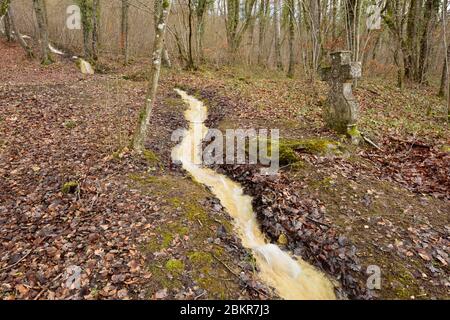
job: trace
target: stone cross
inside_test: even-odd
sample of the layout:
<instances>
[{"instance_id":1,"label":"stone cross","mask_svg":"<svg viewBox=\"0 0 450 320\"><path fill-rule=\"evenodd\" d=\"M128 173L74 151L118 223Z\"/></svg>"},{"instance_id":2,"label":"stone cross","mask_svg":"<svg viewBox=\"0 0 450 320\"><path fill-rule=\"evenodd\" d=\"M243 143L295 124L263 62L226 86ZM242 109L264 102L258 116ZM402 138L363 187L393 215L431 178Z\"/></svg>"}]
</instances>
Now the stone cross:
<instances>
[{"instance_id":1,"label":"stone cross","mask_svg":"<svg viewBox=\"0 0 450 320\"><path fill-rule=\"evenodd\" d=\"M339 51L331 54L332 61L330 67L322 68L321 73L322 80L328 82L330 89L326 105L324 117L329 127L340 133L346 134L356 128L356 124L358 117L359 105L352 93L352 81L361 77L361 62L351 62L351 51Z\"/></svg>"}]
</instances>

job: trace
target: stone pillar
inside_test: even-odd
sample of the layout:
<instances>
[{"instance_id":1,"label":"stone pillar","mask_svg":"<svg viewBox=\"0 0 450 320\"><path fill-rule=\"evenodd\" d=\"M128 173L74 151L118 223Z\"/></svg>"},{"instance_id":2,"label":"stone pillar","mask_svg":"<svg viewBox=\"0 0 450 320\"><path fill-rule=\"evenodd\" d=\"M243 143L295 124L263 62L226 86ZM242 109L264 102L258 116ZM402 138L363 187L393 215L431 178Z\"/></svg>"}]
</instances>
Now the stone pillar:
<instances>
[{"instance_id":1,"label":"stone pillar","mask_svg":"<svg viewBox=\"0 0 450 320\"><path fill-rule=\"evenodd\" d=\"M321 73L322 80L326 82L331 86L325 108L324 117L327 124L330 128L340 133L353 135L351 133L357 131L356 127L359 110L359 105L352 92L352 81L361 77L361 62L351 62L351 51L339 51L331 54L332 61L330 67L322 68Z\"/></svg>"}]
</instances>

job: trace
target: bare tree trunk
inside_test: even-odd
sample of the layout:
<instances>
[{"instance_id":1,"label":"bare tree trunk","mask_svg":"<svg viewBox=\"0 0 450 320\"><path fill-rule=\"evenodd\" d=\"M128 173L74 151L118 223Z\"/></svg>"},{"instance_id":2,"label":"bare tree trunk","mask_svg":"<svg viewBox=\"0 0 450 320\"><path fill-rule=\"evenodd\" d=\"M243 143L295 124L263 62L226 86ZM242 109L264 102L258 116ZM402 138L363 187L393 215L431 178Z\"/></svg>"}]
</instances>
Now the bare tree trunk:
<instances>
[{"instance_id":1,"label":"bare tree trunk","mask_svg":"<svg viewBox=\"0 0 450 320\"><path fill-rule=\"evenodd\" d=\"M258 40L259 44L258 56L257 61L260 65L263 59L264 49L264 43L266 31L267 20L267 16L269 8L268 9L269 4L268 0L261 0L260 3L258 18L259 26L259 36Z\"/></svg>"},{"instance_id":2,"label":"bare tree trunk","mask_svg":"<svg viewBox=\"0 0 450 320\"><path fill-rule=\"evenodd\" d=\"M418 44L418 30L419 20L418 16L420 11L421 0L411 0L408 15L407 30L406 49L404 53L407 53L404 55L405 77L409 80L414 80L417 76L418 63L418 59L417 55L419 45Z\"/></svg>"},{"instance_id":3,"label":"bare tree trunk","mask_svg":"<svg viewBox=\"0 0 450 320\"><path fill-rule=\"evenodd\" d=\"M161 60L168 17L171 5L171 0L162 0L162 7L159 14L154 42L154 45L152 57L151 76L148 88L144 107L143 108L139 115L139 122L133 141L133 148L137 153L142 153L144 149L144 144L148 129L150 118L156 97L161 67Z\"/></svg>"},{"instance_id":4,"label":"bare tree trunk","mask_svg":"<svg viewBox=\"0 0 450 320\"><path fill-rule=\"evenodd\" d=\"M197 0L196 11L197 24L196 28L197 50L199 57L200 61L203 62L204 60L203 39L204 37L205 25L205 13L207 13L208 6L211 4L208 0L199 0L198 2Z\"/></svg>"},{"instance_id":5,"label":"bare tree trunk","mask_svg":"<svg viewBox=\"0 0 450 320\"><path fill-rule=\"evenodd\" d=\"M274 11L273 15L274 23L274 34L275 40L274 38L275 46L275 60L276 66L279 71L283 70L283 67L281 53L280 33L280 29L279 8L280 10L279 1L281 0L274 0Z\"/></svg>"},{"instance_id":6,"label":"bare tree trunk","mask_svg":"<svg viewBox=\"0 0 450 320\"><path fill-rule=\"evenodd\" d=\"M309 17L310 23L310 31L312 43L312 48L311 65L312 71L311 75L314 76L318 70L320 61L322 56L322 43L321 20L321 11L320 0L309 0L309 10L307 13Z\"/></svg>"},{"instance_id":7,"label":"bare tree trunk","mask_svg":"<svg viewBox=\"0 0 450 320\"><path fill-rule=\"evenodd\" d=\"M331 4L332 8L331 7L332 19L332 27L331 25L332 31L332 38L333 44L336 40L337 36L337 0L332 0Z\"/></svg>"},{"instance_id":8,"label":"bare tree trunk","mask_svg":"<svg viewBox=\"0 0 450 320\"><path fill-rule=\"evenodd\" d=\"M193 19L193 9L192 0L188 0L188 25L189 23L188 32L188 62L186 68L189 70L194 70L196 69L193 56L192 44L193 32L192 17Z\"/></svg>"},{"instance_id":9,"label":"bare tree trunk","mask_svg":"<svg viewBox=\"0 0 450 320\"><path fill-rule=\"evenodd\" d=\"M3 17L4 26L5 36L8 42L12 42L13 40L10 18L9 19L8 11L10 3L10 0L0 0L0 18Z\"/></svg>"},{"instance_id":10,"label":"bare tree trunk","mask_svg":"<svg viewBox=\"0 0 450 320\"><path fill-rule=\"evenodd\" d=\"M443 37L444 49L448 48L444 60L444 68L442 77L441 82L441 89L443 97L445 91L447 94L447 122L450 126L450 78L449 80L450 75L450 71L449 67L450 61L450 44L447 43L447 16L448 0L445 0L442 12Z\"/></svg>"},{"instance_id":11,"label":"bare tree trunk","mask_svg":"<svg viewBox=\"0 0 450 320\"><path fill-rule=\"evenodd\" d=\"M92 21L92 7L88 0L78 0L77 2L80 8L81 14L81 20L83 36L83 43L84 57L92 62L92 45L91 41Z\"/></svg>"},{"instance_id":12,"label":"bare tree trunk","mask_svg":"<svg viewBox=\"0 0 450 320\"><path fill-rule=\"evenodd\" d=\"M93 5L92 12L93 10L92 23L92 57L94 61L98 61L98 49L99 29L99 23L100 7L100 3L99 5L100 0L93 0Z\"/></svg>"},{"instance_id":13,"label":"bare tree trunk","mask_svg":"<svg viewBox=\"0 0 450 320\"><path fill-rule=\"evenodd\" d=\"M442 15L443 34L443 38L444 50L446 50L444 57L444 59L441 78L440 87L438 95L442 97L445 97L448 93L446 89L447 88L449 67L448 63L450 60L450 44L447 44L446 23L447 25L447 14L448 0L444 0Z\"/></svg>"},{"instance_id":14,"label":"bare tree trunk","mask_svg":"<svg viewBox=\"0 0 450 320\"><path fill-rule=\"evenodd\" d=\"M295 32L295 12L294 1L292 0L285 0L287 1L288 11L288 31L289 53L289 63L287 76L290 78L294 78L295 66L295 52L294 48Z\"/></svg>"},{"instance_id":15,"label":"bare tree trunk","mask_svg":"<svg viewBox=\"0 0 450 320\"><path fill-rule=\"evenodd\" d=\"M33 6L37 21L38 29L39 42L41 49L41 63L45 65L49 65L53 62L49 48L49 41L47 21L45 6L43 0L33 0Z\"/></svg>"},{"instance_id":16,"label":"bare tree trunk","mask_svg":"<svg viewBox=\"0 0 450 320\"><path fill-rule=\"evenodd\" d=\"M122 0L121 22L121 35L120 40L121 52L123 56L124 60L124 64L127 65L129 62L129 7L129 0Z\"/></svg>"},{"instance_id":17,"label":"bare tree trunk","mask_svg":"<svg viewBox=\"0 0 450 320\"><path fill-rule=\"evenodd\" d=\"M228 47L230 55L231 61L234 61L242 39L248 28L252 25L254 17L253 13L253 9L257 0L244 0L244 6L243 15L244 15L242 24L240 27L240 14L242 10L240 0L226 0L226 16L225 21L227 36Z\"/></svg>"},{"instance_id":18,"label":"bare tree trunk","mask_svg":"<svg viewBox=\"0 0 450 320\"><path fill-rule=\"evenodd\" d=\"M155 0L154 3L154 23L155 33L157 32L158 26L159 16L162 9L163 0ZM165 40L164 42L162 52L162 65L169 68L171 67L171 63L170 59L169 54L165 45Z\"/></svg>"},{"instance_id":19,"label":"bare tree trunk","mask_svg":"<svg viewBox=\"0 0 450 320\"><path fill-rule=\"evenodd\" d=\"M394 0L386 2L385 12L383 16L384 21L390 30L394 37L396 46L394 53L394 59L395 63L398 68L398 86L401 90L403 88L404 84L405 73L407 69L407 65L406 65L409 60L407 58L408 53L408 49L404 35L405 31L407 3L400 0Z\"/></svg>"},{"instance_id":20,"label":"bare tree trunk","mask_svg":"<svg viewBox=\"0 0 450 320\"><path fill-rule=\"evenodd\" d=\"M33 58L34 56L33 52L30 46L27 44L18 30L15 23L15 17L13 9L11 5L9 5L9 7L7 11L7 15L8 15L12 30L13 30L15 37L19 43L20 45L24 50L28 58Z\"/></svg>"},{"instance_id":21,"label":"bare tree trunk","mask_svg":"<svg viewBox=\"0 0 450 320\"><path fill-rule=\"evenodd\" d=\"M346 0L346 6L347 28L347 33L349 49L352 53L353 61L359 61L360 45L360 24L361 6L362 0Z\"/></svg>"},{"instance_id":22,"label":"bare tree trunk","mask_svg":"<svg viewBox=\"0 0 450 320\"><path fill-rule=\"evenodd\" d=\"M8 42L12 42L13 40L10 20L8 15L7 12L4 16L4 22L5 34L7 41Z\"/></svg>"},{"instance_id":23,"label":"bare tree trunk","mask_svg":"<svg viewBox=\"0 0 450 320\"><path fill-rule=\"evenodd\" d=\"M446 91L448 80L448 61L450 61L450 45L448 45L446 49L446 56L444 56L444 61L443 65L441 78L440 87L438 95L442 97L445 97L447 94L447 89Z\"/></svg>"}]
</instances>

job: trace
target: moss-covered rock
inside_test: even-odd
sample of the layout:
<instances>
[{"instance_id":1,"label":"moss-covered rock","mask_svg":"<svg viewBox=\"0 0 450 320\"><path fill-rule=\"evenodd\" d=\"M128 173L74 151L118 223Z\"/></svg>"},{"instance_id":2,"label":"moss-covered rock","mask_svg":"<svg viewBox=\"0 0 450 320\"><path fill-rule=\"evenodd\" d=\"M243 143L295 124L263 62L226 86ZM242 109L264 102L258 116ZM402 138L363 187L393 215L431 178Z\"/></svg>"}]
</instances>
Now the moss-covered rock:
<instances>
[{"instance_id":1,"label":"moss-covered rock","mask_svg":"<svg viewBox=\"0 0 450 320\"><path fill-rule=\"evenodd\" d=\"M286 235L285 234L281 234L278 239L278 241L277 241L279 245L286 246L288 243L288 239Z\"/></svg>"},{"instance_id":2,"label":"moss-covered rock","mask_svg":"<svg viewBox=\"0 0 450 320\"><path fill-rule=\"evenodd\" d=\"M360 143L362 139L362 136L356 125L352 125L354 126L349 126L347 129L347 135L351 140L353 142L351 143L356 145Z\"/></svg>"},{"instance_id":3,"label":"moss-covered rock","mask_svg":"<svg viewBox=\"0 0 450 320\"><path fill-rule=\"evenodd\" d=\"M64 183L61 189L62 193L67 194L71 194L75 193L78 189L79 187L79 183L75 181L70 181L65 183Z\"/></svg>"},{"instance_id":4,"label":"moss-covered rock","mask_svg":"<svg viewBox=\"0 0 450 320\"><path fill-rule=\"evenodd\" d=\"M299 153L303 152L305 153L325 155L328 154L342 154L342 147L339 142L327 139L319 138L312 138L310 139L301 139L297 140L293 139L281 139L278 144L279 148L279 157L280 165L284 166L287 165L297 165L301 164ZM270 142L269 149L269 155L271 155L272 146Z\"/></svg>"}]
</instances>

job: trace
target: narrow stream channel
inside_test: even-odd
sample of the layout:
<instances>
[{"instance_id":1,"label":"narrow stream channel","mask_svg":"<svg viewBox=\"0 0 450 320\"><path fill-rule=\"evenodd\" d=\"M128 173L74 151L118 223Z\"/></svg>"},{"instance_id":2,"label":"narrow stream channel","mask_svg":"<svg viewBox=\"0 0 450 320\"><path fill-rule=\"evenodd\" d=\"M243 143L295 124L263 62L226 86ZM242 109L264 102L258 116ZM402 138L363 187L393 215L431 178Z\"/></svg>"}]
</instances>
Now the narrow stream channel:
<instances>
[{"instance_id":1,"label":"narrow stream channel","mask_svg":"<svg viewBox=\"0 0 450 320\"><path fill-rule=\"evenodd\" d=\"M189 123L189 128L186 132L181 143L172 150L172 159L181 162L184 169L189 172L196 181L209 187L213 193L221 202L224 207L234 220L235 229L244 246L252 251L259 269L259 276L263 282L274 288L280 297L291 300L310 300L314 299L325 300L336 299L332 284L325 275L304 261L285 252L276 245L268 243L258 225L252 206L252 198L244 194L241 186L225 176L207 168L203 168L200 164L201 154L201 143L208 130L204 123L207 117L207 109L202 102L180 90L175 90L189 107L185 113L185 117Z\"/></svg>"}]
</instances>

